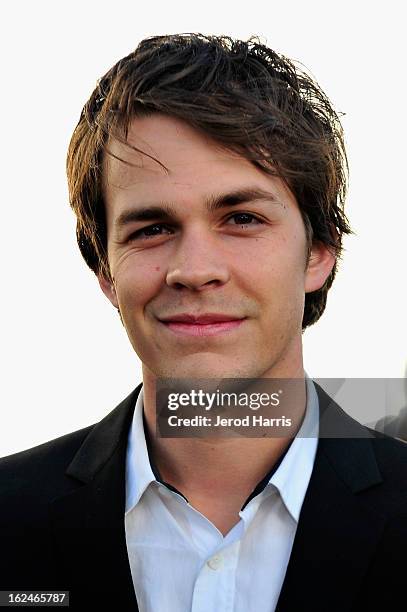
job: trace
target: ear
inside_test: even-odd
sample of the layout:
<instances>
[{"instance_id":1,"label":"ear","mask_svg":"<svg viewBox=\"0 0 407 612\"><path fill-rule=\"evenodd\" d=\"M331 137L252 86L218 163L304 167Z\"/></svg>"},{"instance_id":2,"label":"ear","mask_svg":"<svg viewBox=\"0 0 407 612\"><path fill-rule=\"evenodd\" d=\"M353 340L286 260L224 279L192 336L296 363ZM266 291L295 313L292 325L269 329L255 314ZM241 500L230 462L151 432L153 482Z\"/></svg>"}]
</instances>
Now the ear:
<instances>
[{"instance_id":1,"label":"ear","mask_svg":"<svg viewBox=\"0 0 407 612\"><path fill-rule=\"evenodd\" d=\"M97 275L99 284L102 290L105 295L113 305L117 310L119 307L114 281L112 282L108 279L100 272Z\"/></svg>"},{"instance_id":2,"label":"ear","mask_svg":"<svg viewBox=\"0 0 407 612\"><path fill-rule=\"evenodd\" d=\"M318 241L313 242L313 243L311 252L305 274L305 293L313 292L321 288L325 282L333 268L336 261L335 255L330 251L326 245Z\"/></svg>"}]
</instances>

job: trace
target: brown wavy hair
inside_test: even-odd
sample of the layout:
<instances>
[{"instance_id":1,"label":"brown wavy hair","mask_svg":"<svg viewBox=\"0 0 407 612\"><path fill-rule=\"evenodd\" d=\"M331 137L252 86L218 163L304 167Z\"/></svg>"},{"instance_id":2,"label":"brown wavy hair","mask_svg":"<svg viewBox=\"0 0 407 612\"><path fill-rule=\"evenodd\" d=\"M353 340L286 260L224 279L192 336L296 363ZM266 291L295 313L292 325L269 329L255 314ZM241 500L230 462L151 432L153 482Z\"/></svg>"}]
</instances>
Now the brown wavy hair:
<instances>
[{"instance_id":1,"label":"brown wavy hair","mask_svg":"<svg viewBox=\"0 0 407 612\"><path fill-rule=\"evenodd\" d=\"M70 204L77 217L76 235L82 256L95 274L102 273L108 280L112 281L107 254L107 234L105 210L102 191L102 171L103 155L110 154L107 146L110 136L126 142L129 125L133 117L161 113L187 121L191 126L203 131L219 143L245 157L264 172L282 177L296 198L305 226L309 255L313 241L322 241L339 259L342 252L342 235L352 233L343 209L347 187L348 166L342 129L338 115L317 83L305 71L292 61L262 44L256 36L244 41L225 36L209 36L194 33L150 37L143 40L134 51L116 63L100 80L84 107L70 142L67 159L67 170ZM336 264L321 289L306 294L302 329L317 321L325 309L328 291L338 270Z\"/></svg>"}]
</instances>

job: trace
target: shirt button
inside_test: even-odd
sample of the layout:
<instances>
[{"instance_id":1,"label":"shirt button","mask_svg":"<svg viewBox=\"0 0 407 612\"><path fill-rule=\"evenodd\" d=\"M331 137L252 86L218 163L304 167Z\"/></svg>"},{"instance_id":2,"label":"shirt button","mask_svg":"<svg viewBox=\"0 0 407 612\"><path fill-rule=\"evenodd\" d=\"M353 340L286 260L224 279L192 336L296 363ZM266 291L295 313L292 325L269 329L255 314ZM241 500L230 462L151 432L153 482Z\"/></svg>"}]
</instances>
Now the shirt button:
<instances>
[{"instance_id":1,"label":"shirt button","mask_svg":"<svg viewBox=\"0 0 407 612\"><path fill-rule=\"evenodd\" d=\"M217 570L218 569L222 566L223 562L223 560L221 556L220 555L216 555L207 561L207 565L213 570Z\"/></svg>"}]
</instances>

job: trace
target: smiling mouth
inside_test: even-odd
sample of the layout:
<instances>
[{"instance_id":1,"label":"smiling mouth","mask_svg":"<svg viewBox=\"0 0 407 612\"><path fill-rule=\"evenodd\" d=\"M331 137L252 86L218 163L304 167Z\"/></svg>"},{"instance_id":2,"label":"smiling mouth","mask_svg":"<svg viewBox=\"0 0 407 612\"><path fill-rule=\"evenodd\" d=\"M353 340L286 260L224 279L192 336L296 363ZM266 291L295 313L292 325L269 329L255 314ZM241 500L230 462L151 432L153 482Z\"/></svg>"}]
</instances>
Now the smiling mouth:
<instances>
[{"instance_id":1,"label":"smiling mouth","mask_svg":"<svg viewBox=\"0 0 407 612\"><path fill-rule=\"evenodd\" d=\"M187 322L183 321L161 321L162 324L169 330L175 334L182 336L205 337L217 335L231 332L239 328L246 319L242 318L243 319L235 319L219 321L198 322L196 321Z\"/></svg>"}]
</instances>

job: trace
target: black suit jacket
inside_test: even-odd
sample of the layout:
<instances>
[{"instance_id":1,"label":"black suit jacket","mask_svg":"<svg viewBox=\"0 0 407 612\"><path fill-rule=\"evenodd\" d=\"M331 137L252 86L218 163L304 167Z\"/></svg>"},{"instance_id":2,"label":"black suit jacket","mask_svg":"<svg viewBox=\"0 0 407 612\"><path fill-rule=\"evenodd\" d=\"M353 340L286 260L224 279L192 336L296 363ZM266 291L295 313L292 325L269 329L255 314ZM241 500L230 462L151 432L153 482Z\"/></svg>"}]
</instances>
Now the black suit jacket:
<instances>
[{"instance_id":1,"label":"black suit jacket","mask_svg":"<svg viewBox=\"0 0 407 612\"><path fill-rule=\"evenodd\" d=\"M127 437L140 385L99 423L28 450L0 459L0 590L43 590L58 589L70 591L70 610L93 610L138 611L126 549L124 522L125 494L125 466ZM320 437L314 467L301 512L292 552L277 608L278 612L337 612L405 609L406 604L405 583L407 573L407 445L363 427L348 416L316 384L320 405ZM157 574L161 571L157 557Z\"/></svg>"}]
</instances>

